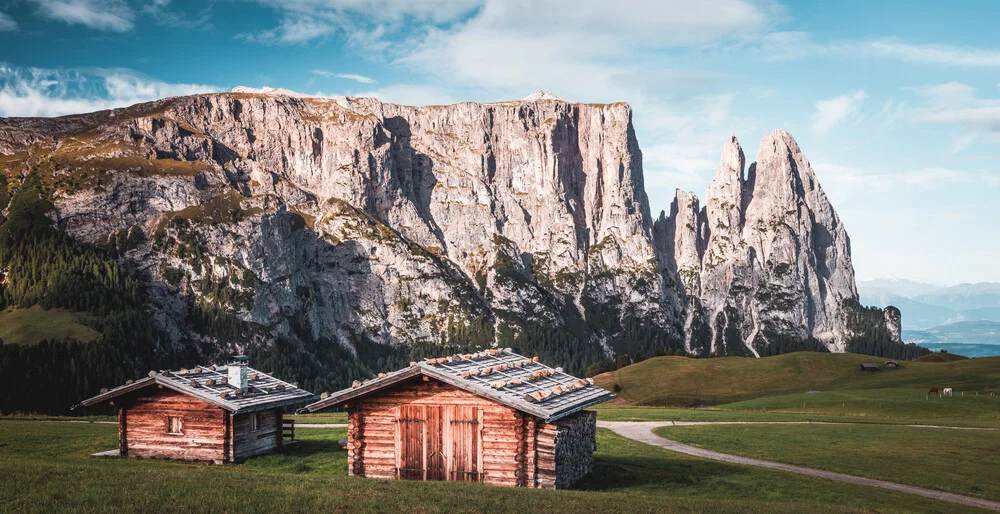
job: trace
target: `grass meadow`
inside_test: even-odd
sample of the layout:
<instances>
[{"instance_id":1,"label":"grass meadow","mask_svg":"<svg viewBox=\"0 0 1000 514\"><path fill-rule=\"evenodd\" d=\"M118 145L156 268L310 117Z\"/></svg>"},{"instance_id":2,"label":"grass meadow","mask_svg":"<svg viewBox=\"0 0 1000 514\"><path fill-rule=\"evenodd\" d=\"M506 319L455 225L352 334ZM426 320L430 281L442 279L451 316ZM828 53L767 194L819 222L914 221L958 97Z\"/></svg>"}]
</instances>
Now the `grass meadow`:
<instances>
[{"instance_id":1,"label":"grass meadow","mask_svg":"<svg viewBox=\"0 0 1000 514\"><path fill-rule=\"evenodd\" d=\"M948 430L903 426L865 425L717 425L665 427L654 430L658 435L706 449L884 480L993 500L1000 500L1000 484L996 480L1000 464L1000 431Z\"/></svg>"},{"instance_id":2,"label":"grass meadow","mask_svg":"<svg viewBox=\"0 0 1000 514\"><path fill-rule=\"evenodd\" d=\"M305 512L328 511L375 512L768 512L960 512L968 509L920 497L778 472L704 460L637 443L600 429L593 473L573 490L557 491L504 488L464 483L389 481L347 477L346 454L336 442L346 434L345 429L300 429L298 447L285 453L255 458L233 466L133 459L93 458L89 454L115 447L117 430L114 424L73 423L2 419L0 425L0 501L1 511L76 511Z\"/></svg>"}]
</instances>

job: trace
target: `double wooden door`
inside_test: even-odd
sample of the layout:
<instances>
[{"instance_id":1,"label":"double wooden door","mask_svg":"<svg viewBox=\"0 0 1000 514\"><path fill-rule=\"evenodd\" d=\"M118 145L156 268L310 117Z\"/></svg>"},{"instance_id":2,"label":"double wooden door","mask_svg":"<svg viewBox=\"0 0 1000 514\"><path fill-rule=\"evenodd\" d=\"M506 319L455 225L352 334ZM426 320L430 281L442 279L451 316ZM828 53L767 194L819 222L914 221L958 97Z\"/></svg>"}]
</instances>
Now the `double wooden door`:
<instances>
[{"instance_id":1,"label":"double wooden door","mask_svg":"<svg viewBox=\"0 0 1000 514\"><path fill-rule=\"evenodd\" d=\"M398 407L397 420L397 476L402 479L431 480L480 481L481 451L480 447L481 409L475 407L451 405L403 405Z\"/></svg>"}]
</instances>

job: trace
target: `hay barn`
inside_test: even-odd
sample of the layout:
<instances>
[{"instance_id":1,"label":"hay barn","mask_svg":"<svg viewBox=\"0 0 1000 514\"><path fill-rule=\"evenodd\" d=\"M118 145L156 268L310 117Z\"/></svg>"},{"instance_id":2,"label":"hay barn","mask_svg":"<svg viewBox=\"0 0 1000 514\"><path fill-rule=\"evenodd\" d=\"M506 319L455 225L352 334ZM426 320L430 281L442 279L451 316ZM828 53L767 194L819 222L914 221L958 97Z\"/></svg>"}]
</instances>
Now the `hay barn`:
<instances>
[{"instance_id":1,"label":"hay barn","mask_svg":"<svg viewBox=\"0 0 1000 514\"><path fill-rule=\"evenodd\" d=\"M118 406L120 456L217 462L240 462L250 457L276 451L294 439L294 420L283 420L283 409L287 406L305 403L315 398L313 394L249 367L246 357L238 357L227 366L199 366L189 370L151 372L147 377L101 393L76 405L73 409L107 403Z\"/></svg>"},{"instance_id":2,"label":"hay barn","mask_svg":"<svg viewBox=\"0 0 1000 514\"><path fill-rule=\"evenodd\" d=\"M580 379L513 352L509 349L493 350L414 362L408 367L353 386L305 407L299 412L315 412L342 405L348 412L348 474L355 476L391 479L472 481L495 485L558 489L567 488L590 472L596 447L596 413L582 410L615 397L611 393L594 385L591 380Z\"/></svg>"}]
</instances>

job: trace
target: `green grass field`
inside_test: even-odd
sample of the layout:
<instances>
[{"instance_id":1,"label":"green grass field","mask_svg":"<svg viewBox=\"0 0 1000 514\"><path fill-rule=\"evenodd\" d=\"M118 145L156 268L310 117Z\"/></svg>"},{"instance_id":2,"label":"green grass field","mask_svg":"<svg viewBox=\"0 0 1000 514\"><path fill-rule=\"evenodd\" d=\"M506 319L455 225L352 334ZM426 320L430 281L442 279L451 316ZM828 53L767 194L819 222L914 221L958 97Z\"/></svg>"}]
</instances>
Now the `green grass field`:
<instances>
[{"instance_id":1,"label":"green grass field","mask_svg":"<svg viewBox=\"0 0 1000 514\"><path fill-rule=\"evenodd\" d=\"M97 339L102 335L95 330L83 324L81 314L63 309L52 309L46 310L36 305L27 309L9 308L0 311L0 339L9 344L36 344L43 340L58 340L73 339L90 342Z\"/></svg>"},{"instance_id":2,"label":"green grass field","mask_svg":"<svg viewBox=\"0 0 1000 514\"><path fill-rule=\"evenodd\" d=\"M115 447L117 428L113 425L0 419L0 472L6 478L0 482L0 511L231 511L284 512L288 511L511 512L848 512L876 510L890 512L962 512L960 507L914 496L772 471L703 460L643 445L600 430L594 472L573 491L549 491L492 487L475 484L369 480L346 476L346 454L335 442L345 436L345 429L303 429L297 432L300 442L295 451L252 459L243 464L219 466L165 461L91 458L88 454Z\"/></svg>"},{"instance_id":3,"label":"green grass field","mask_svg":"<svg viewBox=\"0 0 1000 514\"><path fill-rule=\"evenodd\" d=\"M721 405L715 408L744 416L752 413L790 415L821 421L845 421L865 423L913 424L981 427L1000 427L1000 396L958 392L952 397L928 395L927 391L901 388L886 389L866 389L822 391L813 393L777 395Z\"/></svg>"},{"instance_id":4,"label":"green grass field","mask_svg":"<svg viewBox=\"0 0 1000 514\"><path fill-rule=\"evenodd\" d=\"M1000 386L1000 357L969 359L946 362L902 362L900 369L887 368L875 373L862 373L857 366L863 362L876 362L881 365L882 359L862 355L798 352L759 359L733 357L701 359L681 357L661 357L649 359L594 378L597 383L610 390L617 389L622 403L652 406L679 406L718 405L776 395L803 393L810 391L891 389L910 389L923 394L932 387L951 387L958 391L978 392L997 391Z\"/></svg>"},{"instance_id":5,"label":"green grass field","mask_svg":"<svg viewBox=\"0 0 1000 514\"><path fill-rule=\"evenodd\" d=\"M800 426L778 425L713 426L664 427L654 431L661 436L708 449L906 484L1000 501L1000 484L995 480L1000 467L1000 433L991 431L947 430L898 426L846 425L816 425Z\"/></svg>"}]
</instances>

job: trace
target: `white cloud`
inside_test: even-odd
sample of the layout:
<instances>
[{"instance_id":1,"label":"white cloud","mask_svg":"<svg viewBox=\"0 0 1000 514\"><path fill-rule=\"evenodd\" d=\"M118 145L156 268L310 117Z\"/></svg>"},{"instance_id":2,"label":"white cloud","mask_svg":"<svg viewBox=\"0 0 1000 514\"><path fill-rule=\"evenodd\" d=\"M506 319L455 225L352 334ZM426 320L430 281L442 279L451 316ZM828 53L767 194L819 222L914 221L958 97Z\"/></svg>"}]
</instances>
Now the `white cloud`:
<instances>
[{"instance_id":1,"label":"white cloud","mask_svg":"<svg viewBox=\"0 0 1000 514\"><path fill-rule=\"evenodd\" d=\"M775 14L769 10L745 0L718 0L714 2L660 1L639 0L614 3L592 1L554 0L540 6L526 0L487 1L474 18L447 28L433 28L415 44L415 50L398 60L430 75L445 74L463 84L529 91L541 87L564 95L589 94L595 96L618 90L614 75L652 67L635 65L645 57L654 66L663 61L649 56L652 51L672 48L719 44L734 41L747 41L767 30Z\"/></svg>"},{"instance_id":2,"label":"white cloud","mask_svg":"<svg viewBox=\"0 0 1000 514\"><path fill-rule=\"evenodd\" d=\"M943 186L949 185L1000 188L1000 175L982 170L973 171L934 166L902 170L871 169L855 165L848 165L822 161L813 161L812 166L821 177L824 189L833 196L840 198L848 198L858 192L875 193L885 193L905 188L921 189L927 191L934 191Z\"/></svg>"},{"instance_id":3,"label":"white cloud","mask_svg":"<svg viewBox=\"0 0 1000 514\"><path fill-rule=\"evenodd\" d=\"M821 135L827 134L830 130L850 117L857 114L861 105L867 97L866 93L862 89L851 94L847 94L817 102L815 106L816 111L812 120L812 127L815 132Z\"/></svg>"},{"instance_id":4,"label":"white cloud","mask_svg":"<svg viewBox=\"0 0 1000 514\"><path fill-rule=\"evenodd\" d=\"M862 43L858 46L867 53L877 56L921 63L978 67L1000 67L1000 50L961 46L926 44L922 45L907 43L895 38L885 38Z\"/></svg>"},{"instance_id":5,"label":"white cloud","mask_svg":"<svg viewBox=\"0 0 1000 514\"><path fill-rule=\"evenodd\" d=\"M218 91L217 87L193 84L172 84L148 78L126 70L19 68L0 63L0 117L19 116L40 116L47 117L88 112L125 106L166 97Z\"/></svg>"},{"instance_id":6,"label":"white cloud","mask_svg":"<svg viewBox=\"0 0 1000 514\"><path fill-rule=\"evenodd\" d=\"M48 18L64 22L68 24L80 24L93 29L117 32L123 32L131 30L134 26L135 12L122 0L30 0L38 6L39 13Z\"/></svg>"},{"instance_id":7,"label":"white cloud","mask_svg":"<svg viewBox=\"0 0 1000 514\"><path fill-rule=\"evenodd\" d=\"M944 84L917 89L918 94L927 99L927 105L910 110L909 115L914 121L925 123L960 125L970 132L980 134L985 133L1000 134L1000 99L979 98L976 94L976 89L963 83L952 82ZM963 148L972 142L972 136L967 135L955 143L958 147Z\"/></svg>"},{"instance_id":8,"label":"white cloud","mask_svg":"<svg viewBox=\"0 0 1000 514\"><path fill-rule=\"evenodd\" d=\"M237 37L253 42L266 43L297 44L325 38L340 32L346 35L351 44L360 48L384 51L389 44L381 39L385 34L385 24L401 30L420 26L427 23L436 24L452 22L479 6L482 0L461 0L446 2L429 0L340 0L333 2L326 0L250 0L279 12L283 16L278 26L256 34L241 34Z\"/></svg>"},{"instance_id":9,"label":"white cloud","mask_svg":"<svg viewBox=\"0 0 1000 514\"><path fill-rule=\"evenodd\" d=\"M17 31L19 27L15 20L7 14L0 12L0 32Z\"/></svg>"},{"instance_id":10,"label":"white cloud","mask_svg":"<svg viewBox=\"0 0 1000 514\"><path fill-rule=\"evenodd\" d=\"M371 84L376 83L375 79L363 75L343 73L336 73L323 70L312 70L312 73L316 75L328 78L339 78L347 80L350 80L366 84Z\"/></svg>"}]
</instances>

